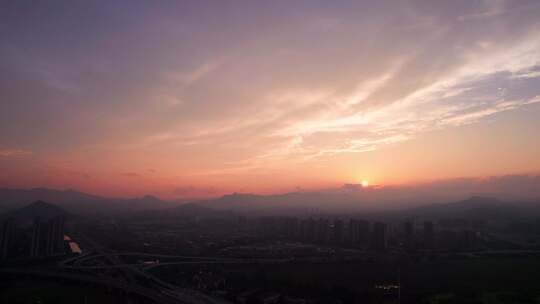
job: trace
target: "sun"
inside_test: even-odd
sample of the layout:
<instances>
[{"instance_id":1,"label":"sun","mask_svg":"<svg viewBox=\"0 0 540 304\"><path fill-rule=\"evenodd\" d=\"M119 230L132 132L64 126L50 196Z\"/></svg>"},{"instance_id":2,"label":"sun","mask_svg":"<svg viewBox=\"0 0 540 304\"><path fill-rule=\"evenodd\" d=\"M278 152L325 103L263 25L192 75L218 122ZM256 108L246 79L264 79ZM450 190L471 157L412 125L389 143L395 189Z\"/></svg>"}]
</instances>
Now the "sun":
<instances>
[{"instance_id":1,"label":"sun","mask_svg":"<svg viewBox=\"0 0 540 304\"><path fill-rule=\"evenodd\" d=\"M362 187L368 187L369 185L369 181L367 180L363 180L361 183Z\"/></svg>"}]
</instances>

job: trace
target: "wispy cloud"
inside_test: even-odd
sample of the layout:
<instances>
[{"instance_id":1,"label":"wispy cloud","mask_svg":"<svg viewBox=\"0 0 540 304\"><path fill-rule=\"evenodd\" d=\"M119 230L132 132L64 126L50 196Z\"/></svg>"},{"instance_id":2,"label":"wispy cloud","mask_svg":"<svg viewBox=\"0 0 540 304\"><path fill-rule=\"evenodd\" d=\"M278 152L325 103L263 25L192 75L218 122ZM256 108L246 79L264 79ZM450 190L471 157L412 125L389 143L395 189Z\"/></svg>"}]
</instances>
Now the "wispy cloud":
<instances>
[{"instance_id":1,"label":"wispy cloud","mask_svg":"<svg viewBox=\"0 0 540 304\"><path fill-rule=\"evenodd\" d=\"M126 172L122 174L123 176L130 177L140 177L141 175L137 173L133 172Z\"/></svg>"},{"instance_id":2,"label":"wispy cloud","mask_svg":"<svg viewBox=\"0 0 540 304\"><path fill-rule=\"evenodd\" d=\"M0 151L1 158L31 156L33 151L10 149L10 145L32 146L47 163L53 158L73 161L73 167L97 177L102 165L114 162L114 175L119 178L136 175L161 182L170 176L203 179L210 175L242 175L282 168L291 174L295 166L316 165L325 161L336 166L352 154L376 151L418 138L425 133L479 123L503 113L509 114L538 102L540 83L540 6L537 1L441 1L428 6L422 1L355 1L328 6L313 2L277 3L265 9L252 9L260 4L212 9L203 4L195 10L188 9L189 2L156 6L149 10L143 5L120 15L116 7L90 4L72 7L73 11L85 17L74 28L73 19L44 11L34 28L20 25L36 15L36 7L23 5L13 11L0 11L0 16L12 31L0 31L6 38L0 45L0 86L3 96L0 106L0 137L7 148ZM104 18L103 25L119 24L118 31L94 23ZM85 165L91 155L92 165ZM66 44L65 36L74 40Z\"/></svg>"},{"instance_id":3,"label":"wispy cloud","mask_svg":"<svg viewBox=\"0 0 540 304\"><path fill-rule=\"evenodd\" d=\"M180 106L184 101L183 93L192 85L196 83L215 70L221 65L215 61L204 63L194 69L187 72L180 72L175 70L164 72L164 83L158 86L156 94L157 98L164 104L171 106Z\"/></svg>"},{"instance_id":4,"label":"wispy cloud","mask_svg":"<svg viewBox=\"0 0 540 304\"><path fill-rule=\"evenodd\" d=\"M479 11L472 13L459 16L458 20L462 21L479 20L495 17L504 14L507 10L506 6L507 2L506 0L483 0L478 2L482 3L481 4Z\"/></svg>"},{"instance_id":5,"label":"wispy cloud","mask_svg":"<svg viewBox=\"0 0 540 304\"><path fill-rule=\"evenodd\" d=\"M21 158L30 156L34 153L32 151L20 149L0 149L0 157L7 158Z\"/></svg>"}]
</instances>

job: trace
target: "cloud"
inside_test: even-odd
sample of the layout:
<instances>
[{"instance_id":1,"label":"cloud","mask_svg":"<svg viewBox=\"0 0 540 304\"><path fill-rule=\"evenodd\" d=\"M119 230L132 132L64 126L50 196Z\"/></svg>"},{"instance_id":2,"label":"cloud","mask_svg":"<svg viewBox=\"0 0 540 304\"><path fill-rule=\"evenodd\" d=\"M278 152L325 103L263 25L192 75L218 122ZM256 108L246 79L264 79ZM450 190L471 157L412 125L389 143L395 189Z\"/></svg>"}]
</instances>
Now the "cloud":
<instances>
[{"instance_id":1,"label":"cloud","mask_svg":"<svg viewBox=\"0 0 540 304\"><path fill-rule=\"evenodd\" d=\"M155 93L162 102L163 103L168 106L175 107L182 105L185 101L183 96L185 91L189 89L189 87L195 84L218 68L219 68L220 64L214 61L204 63L194 69L187 72L175 70L165 72L163 78L164 78L163 85L160 85Z\"/></svg>"},{"instance_id":2,"label":"cloud","mask_svg":"<svg viewBox=\"0 0 540 304\"><path fill-rule=\"evenodd\" d=\"M514 7L511 6L511 1L505 0L484 0L482 1L478 1L482 4L478 12L462 15L458 17L458 21L483 21L481 20L497 17L513 11L517 12L530 9L535 9L540 5L537 3L530 3Z\"/></svg>"},{"instance_id":3,"label":"cloud","mask_svg":"<svg viewBox=\"0 0 540 304\"><path fill-rule=\"evenodd\" d=\"M32 151L20 149L1 149L0 152L0 157L7 158L21 158L30 156L34 153Z\"/></svg>"},{"instance_id":4,"label":"cloud","mask_svg":"<svg viewBox=\"0 0 540 304\"><path fill-rule=\"evenodd\" d=\"M132 177L140 177L141 175L137 173L133 172L127 172L122 174L123 176Z\"/></svg>"},{"instance_id":5,"label":"cloud","mask_svg":"<svg viewBox=\"0 0 540 304\"><path fill-rule=\"evenodd\" d=\"M517 73L514 73L512 76L513 79L525 79L536 78L540 77L540 66L535 66L527 70L523 70Z\"/></svg>"},{"instance_id":6,"label":"cloud","mask_svg":"<svg viewBox=\"0 0 540 304\"><path fill-rule=\"evenodd\" d=\"M506 11L506 0L485 0L480 2L482 5L480 11L473 13L459 16L457 20L462 21L478 20L495 17L504 14Z\"/></svg>"},{"instance_id":7,"label":"cloud","mask_svg":"<svg viewBox=\"0 0 540 304\"><path fill-rule=\"evenodd\" d=\"M539 79L531 70L540 63L540 32L534 22L523 23L513 29L512 38L501 38L498 34L499 28L491 35L486 35L482 27L469 32L463 32L464 25L432 16L429 23L430 32L418 40L418 33L408 41L400 41L403 53L375 54L357 60L369 66L369 61L379 63L379 70L358 69L358 81L342 80L340 72L325 71L325 64L314 65L313 72L303 81L293 80L290 84L285 82L277 91L272 86L250 95L240 116L239 122L224 117L208 121L208 128L200 127L197 134L174 136L174 140L185 144L202 146L214 144L219 146L251 149L250 156L235 162L240 168L264 167L283 160L301 162L329 155L370 151L409 140L425 132L475 123L499 113L514 110L532 103L540 91L531 89L525 94L515 88L519 79L521 86L532 88L536 86ZM504 15L503 24L519 17L514 7L507 10L506 4L487 2L476 10L487 16ZM324 72L336 76L333 82L316 84L310 82L312 75ZM249 82L256 87L261 80L255 72ZM267 72L279 78L280 70L269 67ZM304 54L308 57L314 57L319 48ZM265 138L273 144L260 143L259 138ZM373 43L386 44L385 40L377 41L378 36ZM269 55L268 61L273 61L275 55ZM339 26L347 26L348 22L340 22ZM229 78L235 79L234 69ZM250 104L256 105L252 112Z\"/></svg>"},{"instance_id":8,"label":"cloud","mask_svg":"<svg viewBox=\"0 0 540 304\"><path fill-rule=\"evenodd\" d=\"M369 151L375 150L383 145L405 141L421 133L437 129L474 123L494 114L515 109L533 103L537 99L538 90L533 90L526 96L520 96L521 92L509 89L516 86L516 75L523 75L520 80L529 82L528 86L536 86L540 77L528 71L540 62L540 49L539 32L535 31L524 36L522 41L511 46L498 47L489 55L483 50L478 51L476 55L466 54L471 58L458 63L446 74L435 78L431 81L421 83L413 89L397 94L386 94L376 97L378 91L392 90L394 85L405 77L411 78L418 77L406 69L402 72L403 77L391 72L376 82L377 86L371 86L344 96L331 96L322 102L330 106L323 109L319 114L302 118L290 123L286 123L272 132L286 138L298 138L301 143L305 138L325 133L333 134L334 140L341 138L346 142L331 148L307 149L302 143L291 148L290 143L285 143L277 150L265 152L267 154L282 155L283 148L293 154L304 155L307 151L312 158L329 154ZM359 139L350 136L359 130L367 130ZM374 98L389 98L383 101L377 99L376 108L370 105ZM428 70L420 73L428 73L433 72Z\"/></svg>"},{"instance_id":9,"label":"cloud","mask_svg":"<svg viewBox=\"0 0 540 304\"><path fill-rule=\"evenodd\" d=\"M75 25L73 19L39 7L8 9L0 13L10 31L0 31L6 38L0 44L0 88L5 97L0 104L0 136L6 144L32 143L41 151L55 151L59 158L70 158L66 151L73 151L81 160L90 150L98 161L120 160L132 169L143 158L160 174L181 167L191 178L203 175L237 174L339 157L343 155L376 150L408 141L428 132L481 122L503 112L510 112L534 104L540 94L540 23L537 18L540 7L536 1L452 1L427 4L423 1L360 1L352 3L339 3L330 8L316 3L276 4L261 10L256 4L230 8L209 9L202 4L194 10L187 4L157 6L150 9L141 4L126 14L114 6L88 4L71 8L80 17ZM21 26L38 12L41 17L34 27ZM0 157L12 157L16 152L5 150ZM138 176L133 171L124 176Z\"/></svg>"}]
</instances>

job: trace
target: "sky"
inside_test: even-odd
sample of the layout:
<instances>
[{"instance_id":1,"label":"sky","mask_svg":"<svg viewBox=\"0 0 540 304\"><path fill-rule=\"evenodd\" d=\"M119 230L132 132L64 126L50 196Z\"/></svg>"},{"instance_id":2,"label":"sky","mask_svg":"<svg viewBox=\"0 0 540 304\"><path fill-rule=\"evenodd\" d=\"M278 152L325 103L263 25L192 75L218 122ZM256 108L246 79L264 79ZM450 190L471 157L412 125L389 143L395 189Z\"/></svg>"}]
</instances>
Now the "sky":
<instances>
[{"instance_id":1,"label":"sky","mask_svg":"<svg viewBox=\"0 0 540 304\"><path fill-rule=\"evenodd\" d=\"M39 1L14 0L0 2L0 187L35 187L72 188L103 195L128 196L151 194L166 198L215 196L232 192L278 193L303 189L319 189L366 182L379 186L412 185L465 178L488 179L497 176L535 176L540 170L540 2L492 0L440 1Z\"/></svg>"}]
</instances>

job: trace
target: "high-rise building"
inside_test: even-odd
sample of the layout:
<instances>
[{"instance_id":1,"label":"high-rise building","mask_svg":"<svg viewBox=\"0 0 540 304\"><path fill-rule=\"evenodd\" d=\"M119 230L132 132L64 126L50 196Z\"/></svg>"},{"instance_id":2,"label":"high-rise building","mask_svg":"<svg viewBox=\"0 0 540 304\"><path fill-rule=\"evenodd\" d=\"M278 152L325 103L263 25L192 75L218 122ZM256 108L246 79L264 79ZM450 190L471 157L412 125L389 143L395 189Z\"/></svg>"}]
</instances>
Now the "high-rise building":
<instances>
[{"instance_id":1,"label":"high-rise building","mask_svg":"<svg viewBox=\"0 0 540 304\"><path fill-rule=\"evenodd\" d=\"M14 219L10 218L2 222L0 233L0 259L7 259L10 255L14 244L15 224Z\"/></svg>"},{"instance_id":2,"label":"high-rise building","mask_svg":"<svg viewBox=\"0 0 540 304\"><path fill-rule=\"evenodd\" d=\"M363 248L367 248L369 247L370 237L370 222L365 220L357 220L358 226L357 228L358 230L357 235L358 233L358 244Z\"/></svg>"},{"instance_id":3,"label":"high-rise building","mask_svg":"<svg viewBox=\"0 0 540 304\"><path fill-rule=\"evenodd\" d=\"M459 246L461 250L470 250L475 248L477 244L478 237L476 232L472 230L468 229L467 229L460 232L459 240L460 244Z\"/></svg>"},{"instance_id":4,"label":"high-rise building","mask_svg":"<svg viewBox=\"0 0 540 304\"><path fill-rule=\"evenodd\" d=\"M414 226L412 221L406 221L404 225L404 229L405 235L413 235L414 233Z\"/></svg>"},{"instance_id":5,"label":"high-rise building","mask_svg":"<svg viewBox=\"0 0 540 304\"><path fill-rule=\"evenodd\" d=\"M59 254L64 252L63 236L64 234L64 225L65 221L63 217L59 216L51 219L43 226L46 237L45 238L45 242L44 246L45 250L45 255L48 256Z\"/></svg>"},{"instance_id":6,"label":"high-rise building","mask_svg":"<svg viewBox=\"0 0 540 304\"><path fill-rule=\"evenodd\" d=\"M65 248L64 244L65 224L65 217L61 216L57 219L56 240L56 250L55 248L56 253L64 253Z\"/></svg>"},{"instance_id":7,"label":"high-rise building","mask_svg":"<svg viewBox=\"0 0 540 304\"><path fill-rule=\"evenodd\" d=\"M317 242L321 243L325 243L328 242L329 238L329 224L327 219L320 218L317 222L316 228L317 232L316 237L317 235Z\"/></svg>"},{"instance_id":8,"label":"high-rise building","mask_svg":"<svg viewBox=\"0 0 540 304\"><path fill-rule=\"evenodd\" d=\"M44 247L46 256L51 256L54 254L55 250L56 228L55 221L53 218L44 224L45 236L45 242Z\"/></svg>"},{"instance_id":9,"label":"high-rise building","mask_svg":"<svg viewBox=\"0 0 540 304\"><path fill-rule=\"evenodd\" d=\"M358 221L355 219L351 219L349 220L348 233L348 242L349 240L350 244L355 245L357 244L359 239L358 230Z\"/></svg>"},{"instance_id":10,"label":"high-rise building","mask_svg":"<svg viewBox=\"0 0 540 304\"><path fill-rule=\"evenodd\" d=\"M335 219L334 221L333 228L333 234L332 239L333 237L333 242L338 243L339 243L343 242L344 238L344 225L343 220L339 219Z\"/></svg>"},{"instance_id":11,"label":"high-rise building","mask_svg":"<svg viewBox=\"0 0 540 304\"><path fill-rule=\"evenodd\" d=\"M313 218L309 218L309 219L302 220L301 225L301 232L302 236L301 236L304 241L311 242L316 241L316 223L314 219Z\"/></svg>"},{"instance_id":12,"label":"high-rise building","mask_svg":"<svg viewBox=\"0 0 540 304\"><path fill-rule=\"evenodd\" d=\"M424 246L427 249L434 249L435 245L434 225L433 222L429 221L425 221L424 224L423 228Z\"/></svg>"},{"instance_id":13,"label":"high-rise building","mask_svg":"<svg viewBox=\"0 0 540 304\"><path fill-rule=\"evenodd\" d=\"M285 236L288 238L296 238L298 235L298 226L299 226L298 222L298 218L292 217L290 218L286 218L285 223Z\"/></svg>"},{"instance_id":14,"label":"high-rise building","mask_svg":"<svg viewBox=\"0 0 540 304\"><path fill-rule=\"evenodd\" d=\"M373 237L373 248L377 251L385 251L387 248L387 224L379 222L378 222L374 224Z\"/></svg>"},{"instance_id":15,"label":"high-rise building","mask_svg":"<svg viewBox=\"0 0 540 304\"><path fill-rule=\"evenodd\" d=\"M47 221L43 221L37 217L34 221L31 249L30 255L33 257L44 256L49 256L64 253L64 242L63 238L65 221L64 217L58 216Z\"/></svg>"},{"instance_id":16,"label":"high-rise building","mask_svg":"<svg viewBox=\"0 0 540 304\"><path fill-rule=\"evenodd\" d=\"M406 249L410 250L414 249L415 245L414 232L414 224L412 221L408 221L404 223L404 245Z\"/></svg>"},{"instance_id":17,"label":"high-rise building","mask_svg":"<svg viewBox=\"0 0 540 304\"><path fill-rule=\"evenodd\" d=\"M444 250L451 251L458 250L460 246L459 241L459 236L457 231L453 230L443 230L438 233L438 235L437 246L439 250Z\"/></svg>"},{"instance_id":18,"label":"high-rise building","mask_svg":"<svg viewBox=\"0 0 540 304\"><path fill-rule=\"evenodd\" d=\"M30 256L33 257L37 257L41 255L40 248L41 248L42 238L42 223L41 219L38 217L34 219L32 237L30 251Z\"/></svg>"},{"instance_id":19,"label":"high-rise building","mask_svg":"<svg viewBox=\"0 0 540 304\"><path fill-rule=\"evenodd\" d=\"M366 249L369 244L370 238L370 224L368 221L362 220L350 219L349 224L348 235L348 239L351 244L355 246L359 246Z\"/></svg>"}]
</instances>

